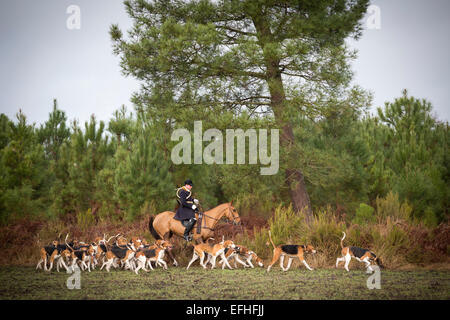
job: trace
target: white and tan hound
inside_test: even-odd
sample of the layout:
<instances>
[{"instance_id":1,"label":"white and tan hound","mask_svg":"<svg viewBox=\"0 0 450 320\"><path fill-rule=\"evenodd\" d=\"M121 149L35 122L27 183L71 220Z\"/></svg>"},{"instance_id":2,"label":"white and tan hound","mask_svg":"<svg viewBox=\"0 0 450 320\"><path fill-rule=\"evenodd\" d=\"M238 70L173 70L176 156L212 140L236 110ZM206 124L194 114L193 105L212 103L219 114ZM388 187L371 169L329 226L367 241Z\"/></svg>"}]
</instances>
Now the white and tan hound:
<instances>
[{"instance_id":1,"label":"white and tan hound","mask_svg":"<svg viewBox=\"0 0 450 320\"><path fill-rule=\"evenodd\" d=\"M134 270L137 275L140 268L147 272L146 266L150 266L149 267L152 271L153 269L151 262L155 262L155 266L162 265L165 270L167 270L167 263L163 260L165 255L165 251L171 249L172 245L167 241L162 240L158 240L154 245L147 248L141 249L136 252L135 259L137 262L137 266Z\"/></svg>"},{"instance_id":2,"label":"white and tan hound","mask_svg":"<svg viewBox=\"0 0 450 320\"><path fill-rule=\"evenodd\" d=\"M257 254L253 251L241 245L236 245L235 249L225 249L225 256L228 261L234 260L234 267L237 268L237 263L241 264L245 268L249 267L254 268L252 260L260 267L264 267L264 264L261 258L259 258ZM225 266L224 261L222 260L218 263L222 264L222 268L226 267Z\"/></svg>"},{"instance_id":3,"label":"white and tan hound","mask_svg":"<svg viewBox=\"0 0 450 320\"><path fill-rule=\"evenodd\" d=\"M192 260L188 263L187 269L189 269L190 265L200 257L200 265L205 269L208 262L211 262L212 265L211 270L215 267L217 257L221 256L226 265L231 269L232 269L227 260L224 254L225 248L235 248L235 245L231 239L226 241L222 240L223 241L219 243L211 246L207 243L201 243L194 246L193 256ZM208 257L207 262L203 262L206 255L210 255L211 258Z\"/></svg>"},{"instance_id":4,"label":"white and tan hound","mask_svg":"<svg viewBox=\"0 0 450 320\"><path fill-rule=\"evenodd\" d=\"M269 238L274 248L273 253L273 258L271 262L268 267L267 272L269 272L273 264L280 258L280 266L283 271L288 271L291 265L293 258L297 257L305 266L308 270L313 271L306 262L304 258L304 253L317 253L313 246L309 245L283 245L275 246L272 240L270 229L269 231ZM285 269L283 265L285 255L289 257L288 265Z\"/></svg>"},{"instance_id":5,"label":"white and tan hound","mask_svg":"<svg viewBox=\"0 0 450 320\"><path fill-rule=\"evenodd\" d=\"M374 271L371 266L371 262L373 262L381 267L381 261L374 253L367 249L352 246L344 247L343 242L346 236L346 232L343 232L343 237L340 242L341 248L342 257L338 257L336 261L336 269L339 263L343 261L345 262L344 267L347 271L350 271L348 267L352 257L353 258L360 262L363 262L370 271Z\"/></svg>"}]
</instances>

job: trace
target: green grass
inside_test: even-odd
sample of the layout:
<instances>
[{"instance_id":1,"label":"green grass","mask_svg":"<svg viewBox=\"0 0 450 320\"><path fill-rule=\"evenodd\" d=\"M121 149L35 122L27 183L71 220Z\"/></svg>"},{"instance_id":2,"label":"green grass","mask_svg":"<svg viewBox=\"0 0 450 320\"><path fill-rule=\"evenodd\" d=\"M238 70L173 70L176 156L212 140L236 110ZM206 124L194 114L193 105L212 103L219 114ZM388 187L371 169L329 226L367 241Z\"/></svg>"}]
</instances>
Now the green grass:
<instances>
[{"instance_id":1,"label":"green grass","mask_svg":"<svg viewBox=\"0 0 450 320\"><path fill-rule=\"evenodd\" d=\"M96 270L90 273L81 272L81 289L68 289L66 285L69 274L64 273L37 271L32 267L0 267L0 299L148 299L152 300L163 299L186 299L190 300L219 299L249 299L253 300L280 299L284 300L297 299L450 299L450 271L401 271L381 270L381 289L368 290L366 283L369 276L362 270L352 270L348 273L341 269L319 269L311 272L303 268L292 268L286 273L275 267L269 274L263 269L207 270L197 267L189 269L171 267L167 272L159 268L147 273L143 272L137 275L129 271L115 270L109 272Z\"/></svg>"}]
</instances>

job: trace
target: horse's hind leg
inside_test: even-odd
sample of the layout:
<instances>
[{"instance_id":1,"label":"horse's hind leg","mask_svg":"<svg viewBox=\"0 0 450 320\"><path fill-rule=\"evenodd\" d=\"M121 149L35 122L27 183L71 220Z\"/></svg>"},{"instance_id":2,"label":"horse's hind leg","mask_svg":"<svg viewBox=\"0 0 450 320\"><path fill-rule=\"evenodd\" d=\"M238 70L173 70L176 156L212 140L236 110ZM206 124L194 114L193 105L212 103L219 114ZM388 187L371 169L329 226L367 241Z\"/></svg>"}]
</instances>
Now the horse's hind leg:
<instances>
[{"instance_id":1,"label":"horse's hind leg","mask_svg":"<svg viewBox=\"0 0 450 320\"><path fill-rule=\"evenodd\" d=\"M172 251L172 249L168 249L170 250L166 250L169 257L173 260L173 264L174 266L178 266L178 262L176 260L174 255ZM166 233L163 238L167 241L171 241L170 240L172 236L173 235L171 231L170 231Z\"/></svg>"},{"instance_id":2,"label":"horse's hind leg","mask_svg":"<svg viewBox=\"0 0 450 320\"><path fill-rule=\"evenodd\" d=\"M176 260L172 251L172 249L168 250L167 249L168 256L173 260L173 264L174 266L178 266L178 262Z\"/></svg>"}]
</instances>

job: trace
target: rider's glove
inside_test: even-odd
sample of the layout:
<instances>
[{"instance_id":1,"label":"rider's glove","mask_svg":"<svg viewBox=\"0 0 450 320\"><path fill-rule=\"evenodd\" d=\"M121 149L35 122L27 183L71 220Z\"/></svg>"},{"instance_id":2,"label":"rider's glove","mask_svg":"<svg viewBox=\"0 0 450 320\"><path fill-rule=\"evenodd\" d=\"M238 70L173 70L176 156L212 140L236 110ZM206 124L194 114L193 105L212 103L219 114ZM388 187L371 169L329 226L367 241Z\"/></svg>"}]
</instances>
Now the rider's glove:
<instances>
[{"instance_id":1,"label":"rider's glove","mask_svg":"<svg viewBox=\"0 0 450 320\"><path fill-rule=\"evenodd\" d=\"M197 199L195 199L193 200L195 204L199 204L199 200Z\"/></svg>"},{"instance_id":2,"label":"rider's glove","mask_svg":"<svg viewBox=\"0 0 450 320\"><path fill-rule=\"evenodd\" d=\"M192 209L195 210L197 208L196 205L192 205Z\"/></svg>"}]
</instances>

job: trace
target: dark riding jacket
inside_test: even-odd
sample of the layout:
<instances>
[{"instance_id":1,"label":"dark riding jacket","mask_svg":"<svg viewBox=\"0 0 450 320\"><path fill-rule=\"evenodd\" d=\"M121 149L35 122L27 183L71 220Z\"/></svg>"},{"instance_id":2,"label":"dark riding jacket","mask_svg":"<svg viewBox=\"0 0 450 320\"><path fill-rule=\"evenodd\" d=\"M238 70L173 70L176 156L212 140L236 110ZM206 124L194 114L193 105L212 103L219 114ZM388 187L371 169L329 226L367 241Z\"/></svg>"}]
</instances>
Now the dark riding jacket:
<instances>
[{"instance_id":1,"label":"dark riding jacket","mask_svg":"<svg viewBox=\"0 0 450 320\"><path fill-rule=\"evenodd\" d=\"M192 219L190 218L195 218L195 211L191 208L194 204L194 199L193 199L191 191L185 188L186 187L182 187L178 189L176 193L177 197L177 201L178 201L180 205L174 217L174 219L182 221L183 220Z\"/></svg>"}]
</instances>

